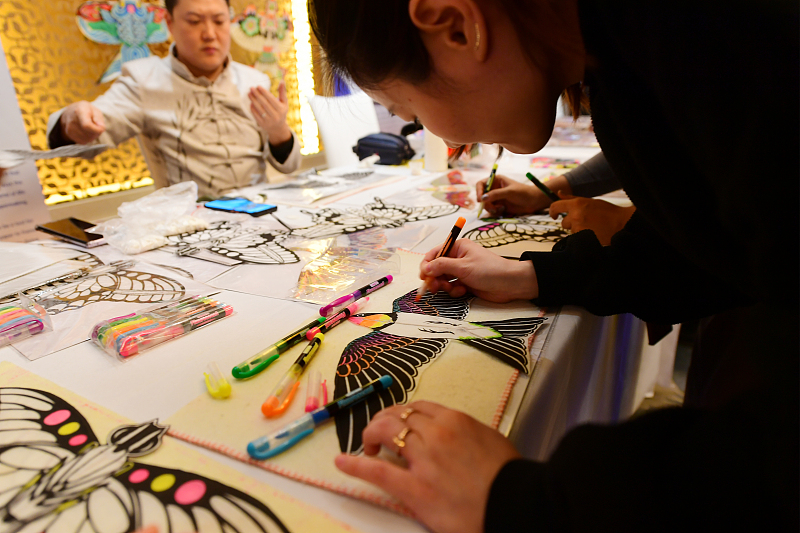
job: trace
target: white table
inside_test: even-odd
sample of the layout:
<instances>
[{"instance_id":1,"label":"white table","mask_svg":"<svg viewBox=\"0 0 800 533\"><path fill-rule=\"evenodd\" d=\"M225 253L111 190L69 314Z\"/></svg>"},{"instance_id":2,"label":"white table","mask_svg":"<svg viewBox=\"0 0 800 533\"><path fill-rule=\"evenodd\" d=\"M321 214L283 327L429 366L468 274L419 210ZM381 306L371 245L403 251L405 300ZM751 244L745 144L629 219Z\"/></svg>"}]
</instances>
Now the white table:
<instances>
[{"instance_id":1,"label":"white table","mask_svg":"<svg viewBox=\"0 0 800 533\"><path fill-rule=\"evenodd\" d=\"M236 308L237 314L209 328L199 330L174 344L175 349L169 358L141 357L120 364L88 343L82 343L35 361L29 361L12 348L0 349L0 361L9 361L133 420L166 419L204 391L201 369L214 360L222 367L232 366L264 347L263 327L273 316L292 323L299 323L316 313L316 307L306 303L272 299L238 292L222 291L217 298ZM551 327L543 355L530 378L521 379L513 391L507 414L501 426L526 457L537 459L546 458L566 431L584 421L613 421L630 415L642 388L636 378L641 372L642 323L628 316L600 318L576 308L564 308ZM381 508L272 474L206 450L201 450L223 463L321 509L338 519L365 533L392 531L421 532L425 529L412 520ZM449 226L440 228L417 247L417 251L424 251L442 242L449 230ZM377 195L376 189L343 199L341 205L362 205ZM552 156L585 158L597 151L589 149L576 156L574 150L560 149ZM405 181L387 186L379 195L386 195L410 186Z\"/></svg>"}]
</instances>

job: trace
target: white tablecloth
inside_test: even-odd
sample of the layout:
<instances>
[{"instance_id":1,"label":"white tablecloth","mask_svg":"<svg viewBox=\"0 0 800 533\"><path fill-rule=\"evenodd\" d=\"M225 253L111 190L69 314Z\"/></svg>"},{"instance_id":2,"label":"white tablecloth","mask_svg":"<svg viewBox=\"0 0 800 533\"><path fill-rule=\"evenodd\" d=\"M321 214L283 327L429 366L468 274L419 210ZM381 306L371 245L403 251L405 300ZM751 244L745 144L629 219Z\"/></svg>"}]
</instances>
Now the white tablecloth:
<instances>
[{"instance_id":1,"label":"white tablecloth","mask_svg":"<svg viewBox=\"0 0 800 533\"><path fill-rule=\"evenodd\" d=\"M642 360L643 324L629 316L599 318L577 308L563 308L551 326L543 354L530 379L521 379L513 391L506 416L500 426L525 456L534 459L545 459L568 429L582 422L592 421L603 422L619 420L630 414L655 380L653 369L659 366L657 355L650 355L651 361ZM109 357L87 342L69 348L32 362L12 348L0 348L0 361L9 361L133 420L166 419L205 390L202 380L202 370L208 362L215 361L224 367L235 364L263 348L263 326L264 322L297 324L316 313L316 306L295 301L279 300L239 292L223 291L216 297L237 309L238 320L222 320L212 328L198 330L174 345L176 349L169 358L141 357L122 363ZM204 450L219 461L324 510L332 516L365 533L392 531L420 532L425 530L414 521L378 507L293 481ZM424 251L442 242L452 226L449 217L416 250ZM340 205L361 206L378 194L374 189L341 200ZM551 156L587 158L597 150L558 149ZM409 187L409 183L401 182L386 186L379 194L384 197ZM521 163L510 159L508 172L513 172ZM647 375L646 383L639 380L639 375Z\"/></svg>"}]
</instances>

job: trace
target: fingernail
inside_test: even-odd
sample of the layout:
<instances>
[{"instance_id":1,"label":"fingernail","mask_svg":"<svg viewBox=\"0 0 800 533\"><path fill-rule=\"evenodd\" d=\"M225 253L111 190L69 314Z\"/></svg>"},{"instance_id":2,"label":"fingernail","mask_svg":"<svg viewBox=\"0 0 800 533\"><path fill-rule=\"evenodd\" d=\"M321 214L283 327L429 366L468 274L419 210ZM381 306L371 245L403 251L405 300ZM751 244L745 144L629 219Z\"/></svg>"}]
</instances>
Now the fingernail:
<instances>
[{"instance_id":1,"label":"fingernail","mask_svg":"<svg viewBox=\"0 0 800 533\"><path fill-rule=\"evenodd\" d=\"M484 201L488 199L488 194L483 194L483 196L481 198L482 201Z\"/></svg>"}]
</instances>

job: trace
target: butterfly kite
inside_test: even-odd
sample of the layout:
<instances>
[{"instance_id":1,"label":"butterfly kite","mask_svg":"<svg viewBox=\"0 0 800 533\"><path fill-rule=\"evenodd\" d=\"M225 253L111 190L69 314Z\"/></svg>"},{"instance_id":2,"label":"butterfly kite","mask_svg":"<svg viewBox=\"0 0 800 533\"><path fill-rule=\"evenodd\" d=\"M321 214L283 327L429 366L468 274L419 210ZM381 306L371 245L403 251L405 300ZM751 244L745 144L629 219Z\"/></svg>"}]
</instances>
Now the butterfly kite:
<instances>
[{"instance_id":1,"label":"butterfly kite","mask_svg":"<svg viewBox=\"0 0 800 533\"><path fill-rule=\"evenodd\" d=\"M165 18L167 12L165 8L149 3L142 4L139 0L120 0L119 2L87 1L79 6L76 18L80 30L88 39L101 44L121 45L120 49L100 78L98 84L111 81L120 76L122 64L128 61L151 56L148 44L163 43L170 37Z\"/></svg>"},{"instance_id":2,"label":"butterfly kite","mask_svg":"<svg viewBox=\"0 0 800 533\"><path fill-rule=\"evenodd\" d=\"M373 228L399 228L406 223L445 216L456 212L460 207L452 205L442 205L415 207L384 203L381 199L375 197L375 202L360 208L340 209L326 208L316 212L302 211L311 216L312 224L308 227L289 230L265 230L254 227L247 227L235 222L213 222L208 229L168 237L169 245L165 249L174 251L179 254L229 265L245 263L260 264L283 264L300 262L298 256L282 243L289 237L299 237L305 239L319 239L349 235Z\"/></svg>"},{"instance_id":3,"label":"butterfly kite","mask_svg":"<svg viewBox=\"0 0 800 533\"><path fill-rule=\"evenodd\" d=\"M414 290L394 300L392 313L357 314L350 318L351 321L376 330L349 343L342 354L337 368L334 397L338 398L384 375L392 375L393 383L390 388L336 417L336 428L341 451L345 453L359 453L363 447L361 433L375 413L388 406L406 403L416 386L416 380L421 370L435 360L447 347L452 340L460 341L497 358L525 374L529 369L529 338L546 319L539 317L526 317L495 321L465 322L473 295L454 299L444 292L425 295L419 302L415 301L416 294Z\"/></svg>"},{"instance_id":4,"label":"butterfly kite","mask_svg":"<svg viewBox=\"0 0 800 533\"><path fill-rule=\"evenodd\" d=\"M95 436L87 420L71 405L59 397L44 391L26 388L0 388L0 532L32 531L47 533L127 533L154 524L162 532L288 533L287 529L269 508L249 495L218 482L189 472L141 463L138 458L157 449L167 428L153 421L144 424L123 426L112 431L104 445Z\"/></svg>"},{"instance_id":5,"label":"butterfly kite","mask_svg":"<svg viewBox=\"0 0 800 533\"><path fill-rule=\"evenodd\" d=\"M529 215L516 218L501 219L469 231L463 237L474 241L486 248L491 248L505 245L521 241L532 240L538 242L556 242L569 235L568 231L563 229L558 221L552 219L546 215Z\"/></svg>"},{"instance_id":6,"label":"butterfly kite","mask_svg":"<svg viewBox=\"0 0 800 533\"><path fill-rule=\"evenodd\" d=\"M285 70L280 67L278 59L280 54L291 49L293 42L293 27L291 18L286 14L278 15L278 2L274 0L267 0L265 10L259 12L253 4L247 5L244 12L234 17L231 24L231 39L245 50L258 54L254 67L267 74L274 79L283 79Z\"/></svg>"},{"instance_id":7,"label":"butterfly kite","mask_svg":"<svg viewBox=\"0 0 800 533\"><path fill-rule=\"evenodd\" d=\"M160 275L124 268L116 269L114 264L107 265L109 269L103 272L104 263L91 253L84 253L72 260L82 262L89 268L98 269L102 272L72 281L60 281L47 285L38 286L24 291L25 295L35 300L52 315L81 308L86 305L102 301L146 303L166 302L182 298L185 293L185 287L180 282ZM0 304L17 300L15 295L0 299Z\"/></svg>"}]
</instances>

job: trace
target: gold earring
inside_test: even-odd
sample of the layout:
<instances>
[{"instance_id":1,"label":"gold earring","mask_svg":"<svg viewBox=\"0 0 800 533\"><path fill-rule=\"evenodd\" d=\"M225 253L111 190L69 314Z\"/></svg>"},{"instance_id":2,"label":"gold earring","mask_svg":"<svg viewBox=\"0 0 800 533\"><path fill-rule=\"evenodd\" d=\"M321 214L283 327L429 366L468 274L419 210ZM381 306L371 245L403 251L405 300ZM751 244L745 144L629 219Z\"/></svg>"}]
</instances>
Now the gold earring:
<instances>
[{"instance_id":1,"label":"gold earring","mask_svg":"<svg viewBox=\"0 0 800 533\"><path fill-rule=\"evenodd\" d=\"M479 27L478 23L475 23L475 27L476 39L474 47L474 48L476 52L479 48L480 44L480 34Z\"/></svg>"}]
</instances>

